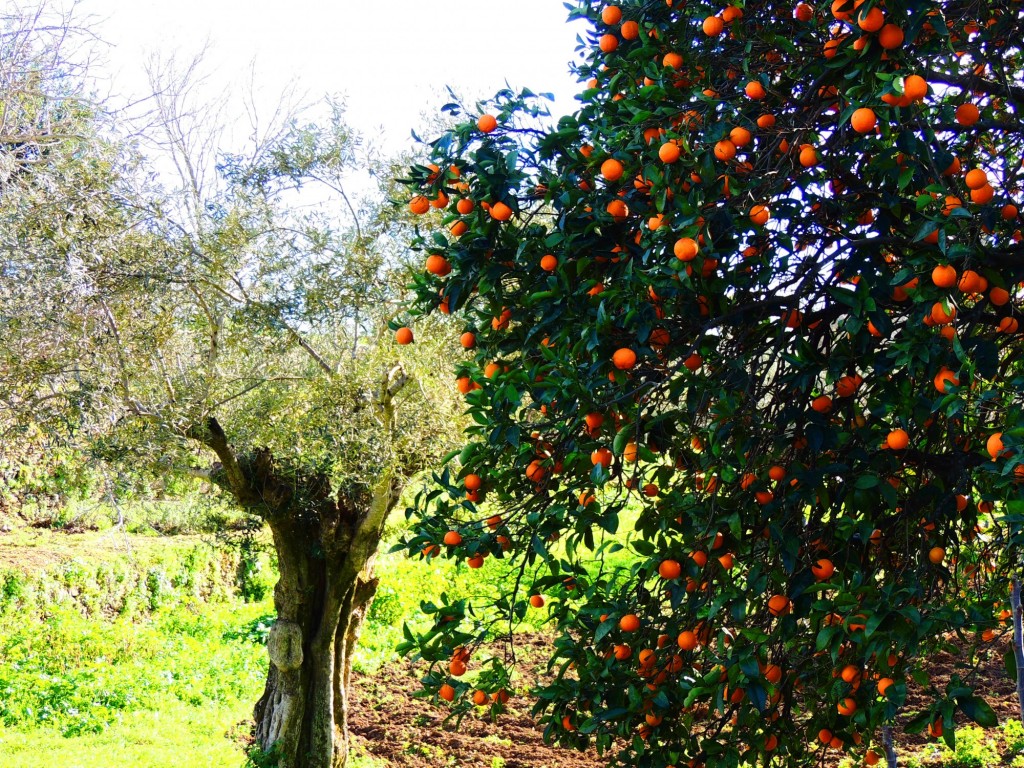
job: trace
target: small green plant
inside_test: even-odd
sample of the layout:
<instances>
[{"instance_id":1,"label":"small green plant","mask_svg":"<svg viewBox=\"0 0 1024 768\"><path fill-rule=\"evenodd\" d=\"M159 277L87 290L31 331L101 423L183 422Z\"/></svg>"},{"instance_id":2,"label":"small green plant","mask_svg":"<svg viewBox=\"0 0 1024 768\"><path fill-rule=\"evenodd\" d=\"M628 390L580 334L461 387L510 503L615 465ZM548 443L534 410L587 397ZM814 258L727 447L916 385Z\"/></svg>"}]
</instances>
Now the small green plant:
<instances>
[{"instance_id":1,"label":"small green plant","mask_svg":"<svg viewBox=\"0 0 1024 768\"><path fill-rule=\"evenodd\" d=\"M1000 764L1000 758L994 741L987 737L983 729L976 727L970 727L958 730L955 750L942 749L942 765L946 768L989 768Z\"/></svg>"},{"instance_id":2,"label":"small green plant","mask_svg":"<svg viewBox=\"0 0 1024 768\"><path fill-rule=\"evenodd\" d=\"M505 768L506 763L505 759L500 756L494 756L491 760L491 768Z\"/></svg>"},{"instance_id":3,"label":"small green plant","mask_svg":"<svg viewBox=\"0 0 1024 768\"><path fill-rule=\"evenodd\" d=\"M266 751L262 750L259 746L254 744L249 747L246 753L247 761L245 768L276 768L279 764L281 756L276 742Z\"/></svg>"},{"instance_id":4,"label":"small green plant","mask_svg":"<svg viewBox=\"0 0 1024 768\"><path fill-rule=\"evenodd\" d=\"M1011 718L1003 723L1001 728L1004 741L1006 745L1006 756L1009 757L1024 754L1024 725L1019 719Z\"/></svg>"}]
</instances>

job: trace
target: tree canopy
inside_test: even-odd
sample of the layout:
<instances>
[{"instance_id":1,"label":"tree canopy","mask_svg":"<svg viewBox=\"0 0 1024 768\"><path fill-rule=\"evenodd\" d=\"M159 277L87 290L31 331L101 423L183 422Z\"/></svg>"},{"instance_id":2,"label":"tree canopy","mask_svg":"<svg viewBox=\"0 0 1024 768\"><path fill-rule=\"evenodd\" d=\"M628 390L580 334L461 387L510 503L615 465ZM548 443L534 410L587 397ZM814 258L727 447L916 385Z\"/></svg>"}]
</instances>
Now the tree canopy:
<instances>
[{"instance_id":1,"label":"tree canopy","mask_svg":"<svg viewBox=\"0 0 1024 768\"><path fill-rule=\"evenodd\" d=\"M908 728L951 739L955 711L989 725L995 715L974 689L976 661L1006 627L1009 576L1019 568L1024 505L1024 358L1020 333L1024 255L1020 217L1024 126L1024 7L1012 0L841 0L813 3L639 0L607 5L583 0L570 13L590 25L581 42L579 110L539 129L537 97L505 91L478 107L448 106L463 121L430 143L429 157L409 170L410 210L443 209L445 229L429 225L413 243L425 260L413 313L450 312L462 322L468 356L455 371L473 423L466 446L417 500L410 554L468 559L519 558L519 578L489 602L451 595L430 607L435 626L404 646L434 663L424 683L462 713L508 678L500 659L475 687L458 679L495 613L514 619L545 605L559 632L550 652L554 680L536 692L547 735L568 745L596 744L632 766L811 765L828 749L877 762L879 728L910 716ZM930 680L924 663L930 652L957 647L962 668L947 684Z\"/></svg>"}]
</instances>

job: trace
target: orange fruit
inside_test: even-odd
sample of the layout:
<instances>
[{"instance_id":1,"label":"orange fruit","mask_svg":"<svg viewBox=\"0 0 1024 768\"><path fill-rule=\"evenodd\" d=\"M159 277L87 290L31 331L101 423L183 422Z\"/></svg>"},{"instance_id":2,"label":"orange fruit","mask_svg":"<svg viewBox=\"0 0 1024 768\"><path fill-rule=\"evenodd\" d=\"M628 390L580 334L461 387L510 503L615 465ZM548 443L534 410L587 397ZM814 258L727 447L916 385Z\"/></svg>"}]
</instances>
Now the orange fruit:
<instances>
[{"instance_id":1,"label":"orange fruit","mask_svg":"<svg viewBox=\"0 0 1024 768\"><path fill-rule=\"evenodd\" d=\"M874 6L868 10L858 13L857 20L857 24L863 31L872 33L879 31L884 24L885 15L878 6Z\"/></svg>"},{"instance_id":2,"label":"orange fruit","mask_svg":"<svg viewBox=\"0 0 1024 768\"><path fill-rule=\"evenodd\" d=\"M467 331L461 335L460 340L461 346L466 349L472 349L476 343L476 338L474 333Z\"/></svg>"},{"instance_id":3,"label":"orange fruit","mask_svg":"<svg viewBox=\"0 0 1024 768\"><path fill-rule=\"evenodd\" d=\"M956 269L950 265L939 265L932 270L931 277L933 284L941 288L951 288L957 284L958 275Z\"/></svg>"},{"instance_id":4,"label":"orange fruit","mask_svg":"<svg viewBox=\"0 0 1024 768\"><path fill-rule=\"evenodd\" d=\"M659 567L659 574L662 579L671 580L678 578L681 574L681 565L677 560L671 559L663 560Z\"/></svg>"},{"instance_id":5,"label":"orange fruit","mask_svg":"<svg viewBox=\"0 0 1024 768\"><path fill-rule=\"evenodd\" d=\"M602 52L610 53L616 50L619 44L619 40L616 35L610 33L603 35L599 38L599 47Z\"/></svg>"},{"instance_id":6,"label":"orange fruit","mask_svg":"<svg viewBox=\"0 0 1024 768\"><path fill-rule=\"evenodd\" d=\"M467 491L474 491L479 490L482 486L482 479L479 475L472 473L465 476L463 483Z\"/></svg>"},{"instance_id":7,"label":"orange fruit","mask_svg":"<svg viewBox=\"0 0 1024 768\"><path fill-rule=\"evenodd\" d=\"M906 77L903 82L903 86L904 96L914 101L919 101L924 99L928 91L928 83L924 78L919 75L914 74Z\"/></svg>"},{"instance_id":8,"label":"orange fruit","mask_svg":"<svg viewBox=\"0 0 1024 768\"><path fill-rule=\"evenodd\" d=\"M607 469L610 465L613 457L611 451L605 447L601 447L592 452L591 456L592 464L596 466L599 464Z\"/></svg>"},{"instance_id":9,"label":"orange fruit","mask_svg":"<svg viewBox=\"0 0 1024 768\"><path fill-rule=\"evenodd\" d=\"M815 147L805 143L801 148L798 158L800 163L804 167L813 167L817 165L819 160Z\"/></svg>"},{"instance_id":10,"label":"orange fruit","mask_svg":"<svg viewBox=\"0 0 1024 768\"><path fill-rule=\"evenodd\" d=\"M974 125L980 120L980 109L975 105L968 102L958 106L955 113L955 118L958 123L966 128Z\"/></svg>"},{"instance_id":11,"label":"orange fruit","mask_svg":"<svg viewBox=\"0 0 1024 768\"><path fill-rule=\"evenodd\" d=\"M946 394L948 386L958 387L960 383L956 376L950 369L943 367L934 377L933 382L936 389L941 393Z\"/></svg>"},{"instance_id":12,"label":"orange fruit","mask_svg":"<svg viewBox=\"0 0 1024 768\"><path fill-rule=\"evenodd\" d=\"M448 546L458 546L463 540L460 534L456 531L448 531L443 538L443 543Z\"/></svg>"},{"instance_id":13,"label":"orange fruit","mask_svg":"<svg viewBox=\"0 0 1024 768\"><path fill-rule=\"evenodd\" d=\"M473 703L478 706L484 706L488 703L489 698L486 692L479 689L474 692L472 699Z\"/></svg>"},{"instance_id":14,"label":"orange fruit","mask_svg":"<svg viewBox=\"0 0 1024 768\"><path fill-rule=\"evenodd\" d=\"M622 176L624 172L623 164L619 161L613 158L609 158L602 163L600 171L602 176L609 182L613 182L619 180Z\"/></svg>"},{"instance_id":15,"label":"orange fruit","mask_svg":"<svg viewBox=\"0 0 1024 768\"><path fill-rule=\"evenodd\" d=\"M407 327L401 327L396 331L395 338L396 342L400 345L407 345L413 342L414 339L412 330Z\"/></svg>"},{"instance_id":16,"label":"orange fruit","mask_svg":"<svg viewBox=\"0 0 1024 768\"><path fill-rule=\"evenodd\" d=\"M452 660L449 665L449 671L453 676L458 677L464 674L467 670L467 664L462 660L457 658Z\"/></svg>"},{"instance_id":17,"label":"orange fruit","mask_svg":"<svg viewBox=\"0 0 1024 768\"><path fill-rule=\"evenodd\" d=\"M704 34L710 37L720 35L724 30L725 23L723 19L717 16L708 16L704 21L702 27Z\"/></svg>"},{"instance_id":18,"label":"orange fruit","mask_svg":"<svg viewBox=\"0 0 1024 768\"><path fill-rule=\"evenodd\" d=\"M884 696L886 695L886 691L896 682L892 678L884 677L879 679L877 683L877 690L879 695Z\"/></svg>"},{"instance_id":19,"label":"orange fruit","mask_svg":"<svg viewBox=\"0 0 1024 768\"><path fill-rule=\"evenodd\" d=\"M480 131L484 133L489 133L495 130L497 126L497 120L492 114L484 114L477 120L477 126Z\"/></svg>"},{"instance_id":20,"label":"orange fruit","mask_svg":"<svg viewBox=\"0 0 1024 768\"><path fill-rule=\"evenodd\" d=\"M776 465L769 468L768 475L771 480L780 481L786 477L786 470L780 466Z\"/></svg>"},{"instance_id":21,"label":"orange fruit","mask_svg":"<svg viewBox=\"0 0 1024 768\"><path fill-rule=\"evenodd\" d=\"M857 710L857 705L855 700L851 697L847 697L837 704L837 710L840 715L847 716L853 715Z\"/></svg>"},{"instance_id":22,"label":"orange fruit","mask_svg":"<svg viewBox=\"0 0 1024 768\"><path fill-rule=\"evenodd\" d=\"M540 261L540 266L543 270L551 272L555 270L558 265L558 259L553 255L549 254L542 257Z\"/></svg>"},{"instance_id":23,"label":"orange fruit","mask_svg":"<svg viewBox=\"0 0 1024 768\"><path fill-rule=\"evenodd\" d=\"M734 158L736 154L736 146L728 139L724 139L717 142L714 147L714 154L719 160L728 161Z\"/></svg>"},{"instance_id":24,"label":"orange fruit","mask_svg":"<svg viewBox=\"0 0 1024 768\"><path fill-rule=\"evenodd\" d=\"M632 349L626 348L620 348L613 353L612 362L616 369L623 370L628 370L634 367L637 361L637 355Z\"/></svg>"},{"instance_id":25,"label":"orange fruit","mask_svg":"<svg viewBox=\"0 0 1024 768\"><path fill-rule=\"evenodd\" d=\"M945 550L941 547L936 546L931 548L928 553L928 558L931 563L937 565L942 563L945 557Z\"/></svg>"},{"instance_id":26,"label":"orange fruit","mask_svg":"<svg viewBox=\"0 0 1024 768\"><path fill-rule=\"evenodd\" d=\"M965 176L965 183L968 188L972 190L978 189L988 184L988 178L987 173L982 169L976 168L969 171Z\"/></svg>"},{"instance_id":27,"label":"orange fruit","mask_svg":"<svg viewBox=\"0 0 1024 768\"><path fill-rule=\"evenodd\" d=\"M770 114L763 114L757 118L757 124L759 128L766 129L773 127L776 123L776 119L774 115Z\"/></svg>"},{"instance_id":28,"label":"orange fruit","mask_svg":"<svg viewBox=\"0 0 1024 768\"><path fill-rule=\"evenodd\" d=\"M430 206L429 200L424 195L417 195L411 199L408 206L410 211L414 214L420 215L425 213L429 210Z\"/></svg>"},{"instance_id":29,"label":"orange fruit","mask_svg":"<svg viewBox=\"0 0 1024 768\"><path fill-rule=\"evenodd\" d=\"M696 256L699 249L697 242L693 239L688 237L684 237L677 240L673 247L673 251L676 257L683 261L692 261Z\"/></svg>"},{"instance_id":30,"label":"orange fruit","mask_svg":"<svg viewBox=\"0 0 1024 768\"><path fill-rule=\"evenodd\" d=\"M690 651L697 647L698 641L695 633L686 629L678 635L677 642L678 646L685 651Z\"/></svg>"},{"instance_id":31,"label":"orange fruit","mask_svg":"<svg viewBox=\"0 0 1024 768\"><path fill-rule=\"evenodd\" d=\"M812 567L812 572L816 580L821 581L829 580L836 570L831 560L823 558L818 560Z\"/></svg>"},{"instance_id":32,"label":"orange fruit","mask_svg":"<svg viewBox=\"0 0 1024 768\"><path fill-rule=\"evenodd\" d=\"M621 617L619 624L620 629L625 632L636 632L640 627L640 620L638 616L630 613Z\"/></svg>"},{"instance_id":33,"label":"orange fruit","mask_svg":"<svg viewBox=\"0 0 1024 768\"><path fill-rule=\"evenodd\" d=\"M821 413L829 413L832 409L832 399L826 395L820 395L812 400L811 406L814 411Z\"/></svg>"},{"instance_id":34,"label":"orange fruit","mask_svg":"<svg viewBox=\"0 0 1024 768\"><path fill-rule=\"evenodd\" d=\"M1009 302L1010 298L1009 292L1004 288L996 286L989 291L989 301L995 306L1003 306Z\"/></svg>"},{"instance_id":35,"label":"orange fruit","mask_svg":"<svg viewBox=\"0 0 1024 768\"><path fill-rule=\"evenodd\" d=\"M768 602L768 607L769 611L773 616L780 617L789 612L791 605L790 601L785 595L776 594L771 597Z\"/></svg>"},{"instance_id":36,"label":"orange fruit","mask_svg":"<svg viewBox=\"0 0 1024 768\"><path fill-rule=\"evenodd\" d=\"M909 436L907 432L899 427L889 432L885 442L890 449L897 450L904 450L909 445Z\"/></svg>"},{"instance_id":37,"label":"orange fruit","mask_svg":"<svg viewBox=\"0 0 1024 768\"><path fill-rule=\"evenodd\" d=\"M814 16L814 8L806 3L798 3L794 10L794 15L797 20L804 22L808 22L812 20Z\"/></svg>"},{"instance_id":38,"label":"orange fruit","mask_svg":"<svg viewBox=\"0 0 1024 768\"><path fill-rule=\"evenodd\" d=\"M893 50L900 47L903 43L904 39L904 33L902 29L894 24L889 23L884 25L878 34L878 39L881 46L886 50Z\"/></svg>"},{"instance_id":39,"label":"orange fruit","mask_svg":"<svg viewBox=\"0 0 1024 768\"><path fill-rule=\"evenodd\" d=\"M1002 432L995 432L986 440L986 449L993 461L1000 457L1004 452L1004 444L1002 438Z\"/></svg>"},{"instance_id":40,"label":"orange fruit","mask_svg":"<svg viewBox=\"0 0 1024 768\"><path fill-rule=\"evenodd\" d=\"M744 89L747 97L753 100L760 100L766 98L766 91L760 82L755 80L748 82Z\"/></svg>"},{"instance_id":41,"label":"orange fruit","mask_svg":"<svg viewBox=\"0 0 1024 768\"><path fill-rule=\"evenodd\" d=\"M667 142L662 144L659 150L659 158L664 162L668 164L675 163L679 159L681 152L680 148L675 142Z\"/></svg>"},{"instance_id":42,"label":"orange fruit","mask_svg":"<svg viewBox=\"0 0 1024 768\"><path fill-rule=\"evenodd\" d=\"M868 133L874 131L877 123L877 118L875 113L871 108L863 107L856 110L851 117L851 125L856 132L861 133Z\"/></svg>"},{"instance_id":43,"label":"orange fruit","mask_svg":"<svg viewBox=\"0 0 1024 768\"><path fill-rule=\"evenodd\" d=\"M639 34L639 26L637 22L632 20L623 22L620 29L623 39L630 40L636 39Z\"/></svg>"},{"instance_id":44,"label":"orange fruit","mask_svg":"<svg viewBox=\"0 0 1024 768\"><path fill-rule=\"evenodd\" d=\"M766 206L761 204L757 204L752 206L749 212L749 217L752 223L758 226L762 226L766 224L770 218L770 209Z\"/></svg>"},{"instance_id":45,"label":"orange fruit","mask_svg":"<svg viewBox=\"0 0 1024 768\"><path fill-rule=\"evenodd\" d=\"M512 208L503 202L499 201L491 206L489 214L492 218L498 221L507 221L513 214Z\"/></svg>"},{"instance_id":46,"label":"orange fruit","mask_svg":"<svg viewBox=\"0 0 1024 768\"><path fill-rule=\"evenodd\" d=\"M441 686L438 693L439 697L445 701L452 702L455 696L455 689L450 685L446 683Z\"/></svg>"},{"instance_id":47,"label":"orange fruit","mask_svg":"<svg viewBox=\"0 0 1024 768\"><path fill-rule=\"evenodd\" d=\"M531 606L535 608L540 608L544 606L545 602L543 596L535 594L530 597L529 601Z\"/></svg>"},{"instance_id":48,"label":"orange fruit","mask_svg":"<svg viewBox=\"0 0 1024 768\"><path fill-rule=\"evenodd\" d=\"M608 5L602 10L601 17L604 24L611 26L618 24L621 20L622 16L622 11L618 6L612 5Z\"/></svg>"}]
</instances>

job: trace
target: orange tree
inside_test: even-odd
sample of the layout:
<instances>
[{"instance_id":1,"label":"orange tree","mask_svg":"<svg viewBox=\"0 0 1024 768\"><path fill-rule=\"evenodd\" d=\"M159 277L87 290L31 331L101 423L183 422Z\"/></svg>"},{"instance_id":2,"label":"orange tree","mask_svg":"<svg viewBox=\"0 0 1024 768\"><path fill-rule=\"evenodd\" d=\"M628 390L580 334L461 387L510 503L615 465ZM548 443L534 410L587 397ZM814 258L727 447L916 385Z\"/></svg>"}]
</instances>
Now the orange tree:
<instances>
[{"instance_id":1,"label":"orange tree","mask_svg":"<svg viewBox=\"0 0 1024 768\"><path fill-rule=\"evenodd\" d=\"M518 558L521 566L489 608L514 619L545 605L558 630L551 657L552 680L535 693L548 736L570 745L596 744L630 765L812 764L827 750L877 762L879 728L906 714L911 728L951 739L954 712L993 725L993 710L973 690L972 661L1002 628L1009 567L1016 566L1024 471L1021 197L1024 7L1017 1L847 0L812 4L749 0L728 6L696 0L638 0L614 6L581 1L571 15L592 25L582 44L580 108L552 128L536 129L533 94L503 92L478 111L449 106L466 120L430 144L430 158L409 171L411 209L443 208L447 230L426 231L414 243L426 260L413 313L439 310L462 318L471 355L455 374L475 424L460 455L417 500L407 549L417 556L448 556L487 567L486 558ZM424 684L461 711L499 695L508 670L494 659L473 686L461 678L488 615L482 602L445 595L428 609L436 624L402 648L434 662ZM640 505L625 579L585 565L606 555L601 532L615 533L627 502ZM924 659L952 641L965 665L947 682L931 681Z\"/></svg>"}]
</instances>

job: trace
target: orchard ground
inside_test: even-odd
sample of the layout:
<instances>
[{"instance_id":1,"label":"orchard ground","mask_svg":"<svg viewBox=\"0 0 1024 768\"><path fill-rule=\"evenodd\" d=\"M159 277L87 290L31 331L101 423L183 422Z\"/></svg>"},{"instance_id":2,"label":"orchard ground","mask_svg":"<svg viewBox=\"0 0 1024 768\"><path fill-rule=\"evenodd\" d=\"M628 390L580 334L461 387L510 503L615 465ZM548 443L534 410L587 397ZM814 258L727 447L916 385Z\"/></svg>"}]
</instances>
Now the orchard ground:
<instances>
[{"instance_id":1,"label":"orchard ground","mask_svg":"<svg viewBox=\"0 0 1024 768\"><path fill-rule=\"evenodd\" d=\"M272 620L271 587L276 574L265 550L244 570L238 553L208 534L145 535L148 524L94 531L89 523L66 529L34 528L8 517L9 530L0 535L0 713L0 750L5 768L96 768L112 766L241 768L246 765L252 704L261 693L267 664L263 643ZM544 677L550 638L543 626L544 608L535 612L514 634L519 675L505 712L493 718L482 708L458 724L446 720L448 708L417 696L422 668L399 659L392 648L400 641L402 621L416 615L420 600L435 598L444 588L486 590L502 577L499 561L477 571L442 560L415 562L395 554L382 556L380 593L364 635L357 665L357 701L351 726L355 736L355 768L391 766L479 766L489 768L602 766L604 762L593 750L581 753L544 744L542 730L531 720L529 688ZM1024 728L1016 726L1016 693L1000 662L1005 637L976 671L1004 725L988 731L966 727L958 733L958 752L952 754L918 736L897 735L902 765L988 766L1024 764ZM952 656L937 658L933 673L940 682L954 669ZM474 656L507 652L506 638L498 637ZM395 538L403 523L396 519L390 536ZM840 765L840 756L834 752L826 764Z\"/></svg>"}]
</instances>

